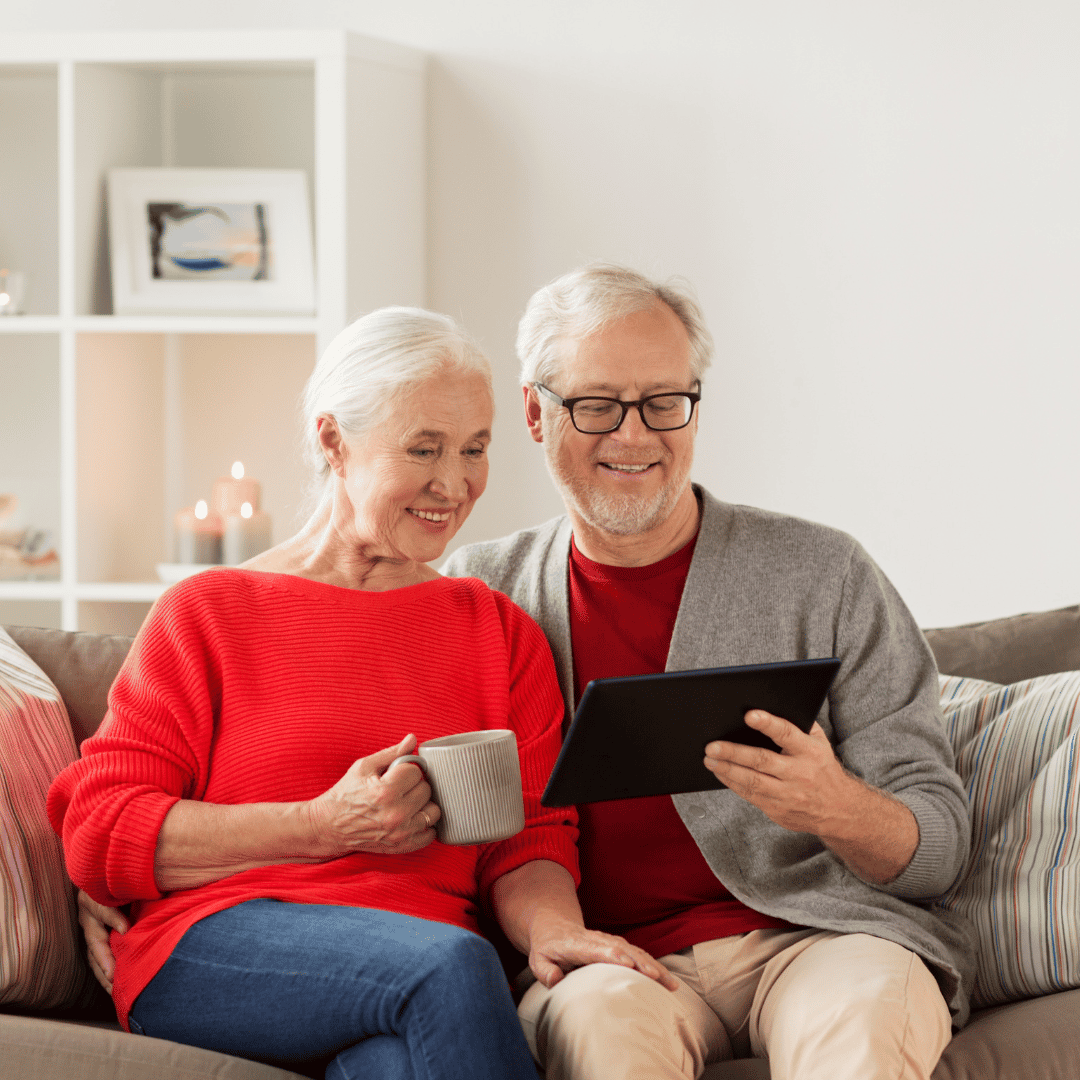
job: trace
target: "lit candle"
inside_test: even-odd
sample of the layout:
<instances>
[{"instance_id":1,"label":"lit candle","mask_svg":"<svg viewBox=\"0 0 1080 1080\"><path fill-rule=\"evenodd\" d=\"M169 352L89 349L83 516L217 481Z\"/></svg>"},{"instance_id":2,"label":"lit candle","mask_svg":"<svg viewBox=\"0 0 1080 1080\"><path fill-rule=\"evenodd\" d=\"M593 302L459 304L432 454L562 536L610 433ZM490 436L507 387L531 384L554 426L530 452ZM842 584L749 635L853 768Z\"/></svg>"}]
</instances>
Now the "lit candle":
<instances>
[{"instance_id":1,"label":"lit candle","mask_svg":"<svg viewBox=\"0 0 1080 1080\"><path fill-rule=\"evenodd\" d=\"M176 541L176 562L189 564L215 564L221 562L223 523L220 515L209 509L206 500L199 500L193 508L186 508L177 513L174 524Z\"/></svg>"},{"instance_id":2,"label":"lit candle","mask_svg":"<svg viewBox=\"0 0 1080 1080\"><path fill-rule=\"evenodd\" d=\"M210 504L212 509L226 522L232 515L239 515L243 502L249 502L254 512L260 511L261 489L259 482L250 478L246 478L243 464L238 461L233 464L230 477L218 477L213 486Z\"/></svg>"},{"instance_id":3,"label":"lit candle","mask_svg":"<svg viewBox=\"0 0 1080 1080\"><path fill-rule=\"evenodd\" d=\"M237 565L247 561L271 546L271 522L268 514L253 507L251 503L246 501L241 504L240 513L230 516L226 521L223 542L224 562L229 565Z\"/></svg>"}]
</instances>

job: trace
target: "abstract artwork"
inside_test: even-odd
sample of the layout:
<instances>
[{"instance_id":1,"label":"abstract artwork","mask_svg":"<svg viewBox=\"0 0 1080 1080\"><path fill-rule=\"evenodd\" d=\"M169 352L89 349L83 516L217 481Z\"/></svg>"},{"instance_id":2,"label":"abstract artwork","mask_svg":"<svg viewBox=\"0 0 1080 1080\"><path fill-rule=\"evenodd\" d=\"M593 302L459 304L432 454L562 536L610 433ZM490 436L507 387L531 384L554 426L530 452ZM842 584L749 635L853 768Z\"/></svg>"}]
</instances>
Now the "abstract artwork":
<instances>
[{"instance_id":1,"label":"abstract artwork","mask_svg":"<svg viewBox=\"0 0 1080 1080\"><path fill-rule=\"evenodd\" d=\"M272 277L266 206L262 204L228 204L195 206L184 203L165 203L151 202L146 205L149 233L151 271L154 278L172 280L232 280L243 281L268 280Z\"/></svg>"},{"instance_id":2,"label":"abstract artwork","mask_svg":"<svg viewBox=\"0 0 1080 1080\"><path fill-rule=\"evenodd\" d=\"M301 170L263 170L146 168L109 170L109 230L114 314L180 314L211 315L312 314L315 309L314 265L306 173Z\"/></svg>"}]
</instances>

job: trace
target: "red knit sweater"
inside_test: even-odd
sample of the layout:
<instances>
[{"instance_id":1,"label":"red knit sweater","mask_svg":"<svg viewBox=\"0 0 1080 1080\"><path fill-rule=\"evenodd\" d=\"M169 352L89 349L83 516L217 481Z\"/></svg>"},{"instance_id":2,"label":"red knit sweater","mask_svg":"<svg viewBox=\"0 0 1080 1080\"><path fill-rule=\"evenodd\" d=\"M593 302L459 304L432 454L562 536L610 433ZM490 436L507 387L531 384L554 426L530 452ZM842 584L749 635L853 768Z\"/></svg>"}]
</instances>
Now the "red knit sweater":
<instances>
[{"instance_id":1,"label":"red knit sweater","mask_svg":"<svg viewBox=\"0 0 1080 1080\"><path fill-rule=\"evenodd\" d=\"M548 859L563 864L578 881L575 813L540 808L539 797L558 752L563 706L548 645L537 625L508 599L475 579L440 579L388 592L356 591L287 575L224 568L194 576L168 590L154 607L111 691L109 713L99 732L82 745L82 759L61 772L49 792L48 813L63 841L70 877L98 901L112 906L132 902L133 928L111 939L117 962L113 993L121 1021L190 925L216 911L256 898L380 908L476 929L477 904L498 877L532 859ZM411 730L420 741L461 731L506 727L516 730L519 745L527 828L515 838L489 845L456 847L437 842L408 855L355 854L324 863L276 865L245 871L197 888L162 894L152 871L158 833L167 811L181 798L224 804L308 800L331 787L355 760L396 743Z\"/></svg>"}]
</instances>

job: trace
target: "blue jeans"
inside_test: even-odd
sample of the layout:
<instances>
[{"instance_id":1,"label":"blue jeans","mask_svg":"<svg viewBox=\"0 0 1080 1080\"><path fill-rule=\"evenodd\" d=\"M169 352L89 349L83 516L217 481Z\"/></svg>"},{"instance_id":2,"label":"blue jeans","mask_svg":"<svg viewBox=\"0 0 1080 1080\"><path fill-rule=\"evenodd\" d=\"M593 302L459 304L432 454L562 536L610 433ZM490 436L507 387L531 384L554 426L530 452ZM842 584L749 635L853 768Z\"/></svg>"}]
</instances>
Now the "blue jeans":
<instances>
[{"instance_id":1,"label":"blue jeans","mask_svg":"<svg viewBox=\"0 0 1080 1080\"><path fill-rule=\"evenodd\" d=\"M326 1071L327 1080L536 1080L537 1076L495 948L485 939L459 927L374 909L298 904L258 899L212 914L189 928L159 972L138 996L128 1016L132 1031L279 1065L335 1056Z\"/></svg>"}]
</instances>

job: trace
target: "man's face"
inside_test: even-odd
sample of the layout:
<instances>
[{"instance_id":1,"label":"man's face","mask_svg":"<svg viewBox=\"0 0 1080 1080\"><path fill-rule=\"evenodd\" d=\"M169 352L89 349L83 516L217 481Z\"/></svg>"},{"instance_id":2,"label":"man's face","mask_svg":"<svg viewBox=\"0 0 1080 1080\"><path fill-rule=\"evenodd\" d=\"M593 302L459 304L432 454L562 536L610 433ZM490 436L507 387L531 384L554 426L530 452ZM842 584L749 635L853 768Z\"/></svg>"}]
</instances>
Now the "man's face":
<instances>
[{"instance_id":1,"label":"man's face","mask_svg":"<svg viewBox=\"0 0 1080 1080\"><path fill-rule=\"evenodd\" d=\"M630 410L617 431L601 434L584 434L574 429L568 409L546 402L537 423L527 390L526 406L534 439L544 443L549 470L568 507L596 530L620 536L640 535L663 525L688 487L698 420L697 411L686 428L661 433L646 428L637 409ZM564 398L594 395L632 400L667 391L695 390L690 369L690 344L685 328L670 307L658 301L651 309L626 316L587 338L564 342L560 369L549 388Z\"/></svg>"}]
</instances>

